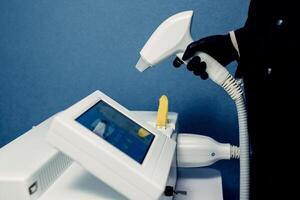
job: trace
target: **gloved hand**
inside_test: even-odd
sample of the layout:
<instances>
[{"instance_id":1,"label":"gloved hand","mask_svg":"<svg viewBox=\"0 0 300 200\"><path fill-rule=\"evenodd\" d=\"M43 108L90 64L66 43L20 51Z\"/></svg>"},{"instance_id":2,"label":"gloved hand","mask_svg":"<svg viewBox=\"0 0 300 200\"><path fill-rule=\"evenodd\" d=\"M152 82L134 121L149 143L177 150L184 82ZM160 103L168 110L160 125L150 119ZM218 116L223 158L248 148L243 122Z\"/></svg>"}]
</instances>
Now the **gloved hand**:
<instances>
[{"instance_id":1,"label":"gloved hand","mask_svg":"<svg viewBox=\"0 0 300 200\"><path fill-rule=\"evenodd\" d=\"M233 45L229 34L225 35L216 35L203 38L188 45L186 49L182 58L185 61L192 58L187 65L188 70L193 72L196 76L200 76L203 79L207 79L208 75L206 72L206 63L201 61L200 57L197 56L193 57L196 52L204 52L208 54L218 61L218 62L224 66L228 65L231 62L238 59L238 53ZM179 67L183 62L177 57L173 62L174 67Z\"/></svg>"}]
</instances>

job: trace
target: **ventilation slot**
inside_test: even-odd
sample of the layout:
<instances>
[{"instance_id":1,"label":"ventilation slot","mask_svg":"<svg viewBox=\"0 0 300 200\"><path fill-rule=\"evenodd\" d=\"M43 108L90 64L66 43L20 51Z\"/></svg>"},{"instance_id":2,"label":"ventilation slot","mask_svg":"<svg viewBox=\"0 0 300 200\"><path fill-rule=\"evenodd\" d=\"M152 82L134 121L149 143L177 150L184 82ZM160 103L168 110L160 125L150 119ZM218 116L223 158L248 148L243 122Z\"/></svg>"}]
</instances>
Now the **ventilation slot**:
<instances>
[{"instance_id":1,"label":"ventilation slot","mask_svg":"<svg viewBox=\"0 0 300 200\"><path fill-rule=\"evenodd\" d=\"M41 170L38 177L38 181L37 181L40 188L41 192L42 193L47 190L48 187L53 184L54 181L71 165L72 161L70 158L63 154L64 153L59 152L52 160L50 160L46 167L42 169Z\"/></svg>"}]
</instances>

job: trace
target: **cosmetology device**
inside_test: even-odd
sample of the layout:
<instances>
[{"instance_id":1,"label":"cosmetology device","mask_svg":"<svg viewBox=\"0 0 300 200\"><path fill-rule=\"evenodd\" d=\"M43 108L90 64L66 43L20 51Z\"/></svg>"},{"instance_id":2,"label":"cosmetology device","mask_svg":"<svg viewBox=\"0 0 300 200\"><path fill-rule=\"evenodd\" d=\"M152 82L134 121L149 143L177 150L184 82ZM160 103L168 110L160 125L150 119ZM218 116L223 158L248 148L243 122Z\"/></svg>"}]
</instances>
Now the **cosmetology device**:
<instances>
[{"instance_id":1,"label":"cosmetology device","mask_svg":"<svg viewBox=\"0 0 300 200\"><path fill-rule=\"evenodd\" d=\"M193 11L185 11L172 16L166 20L156 29L140 52L140 58L136 66L137 69L142 72L150 67L156 65L160 62L173 55L177 55L178 58L181 59L186 48L193 40L190 33L190 29L193 13ZM235 102L237 108L239 125L239 131L240 135L239 139L240 143L240 200L247 200L249 197L249 152L247 124L246 111L242 91L238 83L220 63L204 52L198 52L195 56L199 56L207 65L206 71L208 74L210 79L212 80L223 88ZM197 163L193 162L192 166L197 167ZM186 63L183 60L182 63Z\"/></svg>"},{"instance_id":2,"label":"cosmetology device","mask_svg":"<svg viewBox=\"0 0 300 200\"><path fill-rule=\"evenodd\" d=\"M177 122L178 114L173 112L168 113L168 100L164 95L160 100L158 112L154 111L128 111L124 112L116 109L116 105L103 94L97 91L73 106L51 117L0 149L0 200L83 200L87 199L100 200L124 200L131 196L138 200L135 190L129 190L127 185L132 183L138 174L145 177L141 182L141 187L152 187L156 182L155 175L157 170L161 170L159 180L163 179L162 185L156 184L162 191L158 192L159 198L151 196L145 198L165 200L195 200L199 198L209 200L223 200L221 174L216 170L205 168L177 168L177 164L184 166L189 165L193 166L193 162L206 166L220 159L230 159L233 148L228 144L220 144L208 137L189 134L178 134ZM159 158L151 155L151 146L144 158L145 150L144 146L152 139L151 134L161 135L173 143L177 142L177 152L172 149L167 150L165 144L154 151L163 152ZM156 161L152 176L142 170L147 158L149 163ZM90 174L94 168L86 168L87 164L98 166L98 164L104 165L97 168L96 177ZM95 149L94 144L98 144L101 139L105 145L98 147L103 150L94 150L97 155L89 153ZM45 140L48 134L52 143L60 148L63 152L47 144ZM73 156L73 151L84 158L73 157L79 162L73 162L65 153ZM123 174L126 166L130 167L134 162L139 168L133 168L127 172L130 176ZM57 130L71 129L67 133L72 135L72 140ZM111 168L103 169L110 163L117 162L111 160L117 160L121 163ZM114 174L112 178L118 176L113 183L108 181L102 176L110 176ZM74 142L73 139L87 140L91 137L93 141ZM128 116L127 112L131 112L132 122L127 120ZM126 193L119 192L118 187L127 189ZM86 160L90 154L95 161ZM107 104L98 103L103 101L112 103L111 105ZM169 174L166 181L164 177L165 173ZM143 193L149 189L139 189ZM108 158L99 161L104 155ZM136 129L137 125L144 127ZM76 122L79 127L72 125ZM156 132L149 132L155 128ZM76 134L80 135L84 138L79 138ZM82 144L89 144L89 146L82 146ZM141 124L137 124L136 118ZM155 136L151 144L155 141ZM145 143L140 144L141 140Z\"/></svg>"},{"instance_id":3,"label":"cosmetology device","mask_svg":"<svg viewBox=\"0 0 300 200\"><path fill-rule=\"evenodd\" d=\"M91 173L100 180L126 198L136 200L142 199L157 200L173 200L177 194L183 195L186 193L176 189L177 177L177 166L194 166L196 164L203 166L207 166L221 159L228 159L235 157L232 153L232 149L236 149L228 144L220 144L210 138L202 136L195 138L195 135L185 134L177 134L174 122L177 118L177 113L169 117L166 97L161 97L156 124L151 123L142 116L128 110L112 99L99 91L97 91L65 110L55 115L52 120L46 139L49 143L81 165L85 169ZM186 198L193 200L190 193Z\"/></svg>"},{"instance_id":4,"label":"cosmetology device","mask_svg":"<svg viewBox=\"0 0 300 200\"><path fill-rule=\"evenodd\" d=\"M128 110L101 92L97 91L65 110L54 116L46 140L52 145L67 155L118 193L129 199L169 200L174 199L175 194L183 194L187 193L175 190L177 181L177 165L186 167L201 163L201 166L207 166L221 159L229 159L236 156L232 156L232 147L228 144L220 144L210 138L202 136L195 138L194 135L186 134L182 134L177 137L174 121L177 121L177 114L174 114L169 118L166 97L161 97L156 124L151 120L142 120L146 118ZM192 200L191 195L186 198ZM176 145L178 158L176 156Z\"/></svg>"}]
</instances>

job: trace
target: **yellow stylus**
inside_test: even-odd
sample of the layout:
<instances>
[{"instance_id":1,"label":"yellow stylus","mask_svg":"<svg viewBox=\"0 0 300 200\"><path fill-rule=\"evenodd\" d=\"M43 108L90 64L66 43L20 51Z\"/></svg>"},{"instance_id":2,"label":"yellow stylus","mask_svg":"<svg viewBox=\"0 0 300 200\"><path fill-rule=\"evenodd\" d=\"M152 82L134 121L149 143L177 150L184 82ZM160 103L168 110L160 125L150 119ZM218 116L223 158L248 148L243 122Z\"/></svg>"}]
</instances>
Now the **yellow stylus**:
<instances>
[{"instance_id":1,"label":"yellow stylus","mask_svg":"<svg viewBox=\"0 0 300 200\"><path fill-rule=\"evenodd\" d=\"M168 122L168 99L166 95L162 95L159 100L159 105L157 115L157 126L158 128L162 128L164 127L165 129Z\"/></svg>"}]
</instances>

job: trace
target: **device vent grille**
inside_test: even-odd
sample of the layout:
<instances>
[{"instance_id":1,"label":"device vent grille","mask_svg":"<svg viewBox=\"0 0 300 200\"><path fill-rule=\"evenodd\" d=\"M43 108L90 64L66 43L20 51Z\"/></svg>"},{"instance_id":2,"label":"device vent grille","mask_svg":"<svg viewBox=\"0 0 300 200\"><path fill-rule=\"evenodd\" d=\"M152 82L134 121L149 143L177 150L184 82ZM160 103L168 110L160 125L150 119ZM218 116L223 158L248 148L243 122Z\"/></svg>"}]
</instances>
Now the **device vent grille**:
<instances>
[{"instance_id":1,"label":"device vent grille","mask_svg":"<svg viewBox=\"0 0 300 200\"><path fill-rule=\"evenodd\" d=\"M41 169L41 172L38 177L38 184L42 193L47 190L47 189L67 168L71 165L72 161L69 157L64 154L60 152L50 161L49 162L45 168Z\"/></svg>"}]
</instances>

